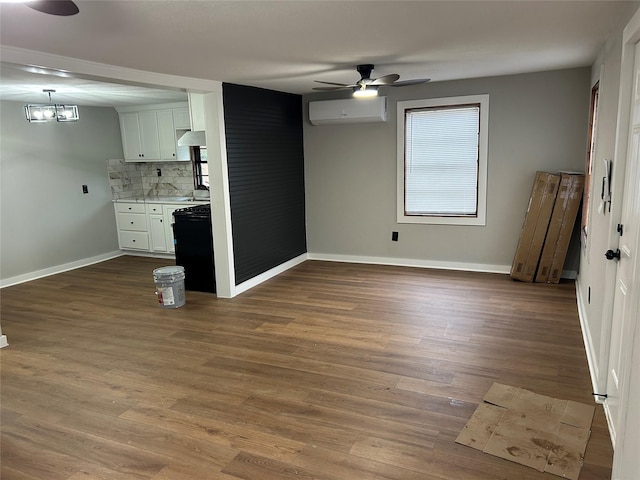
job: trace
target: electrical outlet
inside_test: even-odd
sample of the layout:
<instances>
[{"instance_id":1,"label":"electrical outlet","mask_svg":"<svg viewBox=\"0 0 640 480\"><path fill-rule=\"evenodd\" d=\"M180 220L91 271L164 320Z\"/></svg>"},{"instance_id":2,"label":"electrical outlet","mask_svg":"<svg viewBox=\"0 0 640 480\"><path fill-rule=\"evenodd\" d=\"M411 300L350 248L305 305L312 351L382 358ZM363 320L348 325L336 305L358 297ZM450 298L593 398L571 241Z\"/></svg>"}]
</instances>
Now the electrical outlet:
<instances>
[{"instance_id":1,"label":"electrical outlet","mask_svg":"<svg viewBox=\"0 0 640 480\"><path fill-rule=\"evenodd\" d=\"M87 194L88 192L88 185L82 185L82 190L83 194Z\"/></svg>"},{"instance_id":2,"label":"electrical outlet","mask_svg":"<svg viewBox=\"0 0 640 480\"><path fill-rule=\"evenodd\" d=\"M399 232L396 231L392 232L392 241L398 241L398 233Z\"/></svg>"}]
</instances>

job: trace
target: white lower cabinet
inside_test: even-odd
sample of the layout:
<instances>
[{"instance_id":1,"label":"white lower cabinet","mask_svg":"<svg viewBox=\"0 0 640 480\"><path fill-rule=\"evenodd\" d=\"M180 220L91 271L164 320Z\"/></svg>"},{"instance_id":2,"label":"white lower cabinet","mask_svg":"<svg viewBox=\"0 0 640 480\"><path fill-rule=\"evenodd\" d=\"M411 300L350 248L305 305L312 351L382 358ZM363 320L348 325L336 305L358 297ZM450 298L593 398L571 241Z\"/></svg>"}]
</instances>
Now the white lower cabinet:
<instances>
[{"instance_id":1,"label":"white lower cabinet","mask_svg":"<svg viewBox=\"0 0 640 480\"><path fill-rule=\"evenodd\" d=\"M149 218L149 224L151 241L150 250L160 252L167 252L167 246L165 229L164 220L161 215L150 215Z\"/></svg>"},{"instance_id":2,"label":"white lower cabinet","mask_svg":"<svg viewBox=\"0 0 640 480\"><path fill-rule=\"evenodd\" d=\"M140 250L149 251L149 238L147 232L137 232L120 230L119 235L120 249Z\"/></svg>"},{"instance_id":3,"label":"white lower cabinet","mask_svg":"<svg viewBox=\"0 0 640 480\"><path fill-rule=\"evenodd\" d=\"M173 211L195 205L191 202L182 202L178 204L168 204L133 202L117 202L114 204L118 229L119 247L123 250L134 250L155 253L175 253L175 247L173 231Z\"/></svg>"},{"instance_id":4,"label":"white lower cabinet","mask_svg":"<svg viewBox=\"0 0 640 480\"><path fill-rule=\"evenodd\" d=\"M155 252L167 252L167 248L165 228L163 213L163 207L161 204L153 203L148 203L146 206L146 210L148 222L150 238L150 251Z\"/></svg>"},{"instance_id":5,"label":"white lower cabinet","mask_svg":"<svg viewBox=\"0 0 640 480\"><path fill-rule=\"evenodd\" d=\"M146 211L143 204L132 202L115 203L116 220L118 228L118 233L119 245L121 249L140 250L148 251L149 247L149 242Z\"/></svg>"}]
</instances>

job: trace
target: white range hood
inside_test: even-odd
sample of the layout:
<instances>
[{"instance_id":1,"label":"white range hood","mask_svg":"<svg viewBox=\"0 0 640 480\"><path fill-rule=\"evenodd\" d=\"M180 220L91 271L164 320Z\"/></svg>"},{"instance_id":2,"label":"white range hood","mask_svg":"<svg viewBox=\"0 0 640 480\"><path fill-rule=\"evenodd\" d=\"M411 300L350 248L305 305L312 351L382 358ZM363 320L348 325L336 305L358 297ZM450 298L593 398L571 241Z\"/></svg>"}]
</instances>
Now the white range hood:
<instances>
[{"instance_id":1,"label":"white range hood","mask_svg":"<svg viewBox=\"0 0 640 480\"><path fill-rule=\"evenodd\" d=\"M206 146L206 136L204 131L188 131L178 139L178 146Z\"/></svg>"},{"instance_id":2,"label":"white range hood","mask_svg":"<svg viewBox=\"0 0 640 480\"><path fill-rule=\"evenodd\" d=\"M178 146L206 146L205 122L204 99L204 94L194 93L189 92L188 95L189 107L192 131L186 132L178 141Z\"/></svg>"}]
</instances>

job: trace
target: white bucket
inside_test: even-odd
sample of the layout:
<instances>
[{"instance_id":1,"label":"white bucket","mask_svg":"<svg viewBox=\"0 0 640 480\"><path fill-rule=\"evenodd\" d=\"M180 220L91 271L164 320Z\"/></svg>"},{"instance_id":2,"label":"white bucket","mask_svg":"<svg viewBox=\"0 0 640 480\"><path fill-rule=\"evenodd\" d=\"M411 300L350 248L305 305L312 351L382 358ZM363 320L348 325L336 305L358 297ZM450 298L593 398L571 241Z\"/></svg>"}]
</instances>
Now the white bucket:
<instances>
[{"instance_id":1,"label":"white bucket","mask_svg":"<svg viewBox=\"0 0 640 480\"><path fill-rule=\"evenodd\" d=\"M159 305L164 308L177 308L185 305L185 292L184 277L185 279L184 267L180 266L168 266L153 270L153 274L156 287L156 293Z\"/></svg>"}]
</instances>

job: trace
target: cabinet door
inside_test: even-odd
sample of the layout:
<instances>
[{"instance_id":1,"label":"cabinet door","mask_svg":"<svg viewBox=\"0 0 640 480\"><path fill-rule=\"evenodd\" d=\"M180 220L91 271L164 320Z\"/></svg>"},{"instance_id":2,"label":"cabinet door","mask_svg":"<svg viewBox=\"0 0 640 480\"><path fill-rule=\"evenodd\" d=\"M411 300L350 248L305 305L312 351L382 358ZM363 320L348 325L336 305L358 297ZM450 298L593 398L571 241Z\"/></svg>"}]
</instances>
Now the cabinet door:
<instances>
[{"instance_id":1,"label":"cabinet door","mask_svg":"<svg viewBox=\"0 0 640 480\"><path fill-rule=\"evenodd\" d=\"M167 244L165 230L164 220L162 215L149 215L149 225L151 237L151 251L166 252L167 250Z\"/></svg>"},{"instance_id":2,"label":"cabinet door","mask_svg":"<svg viewBox=\"0 0 640 480\"><path fill-rule=\"evenodd\" d=\"M137 231L142 231L146 232L147 230L146 216L144 214L134 213L117 213L117 223L120 230Z\"/></svg>"},{"instance_id":3,"label":"cabinet door","mask_svg":"<svg viewBox=\"0 0 640 480\"><path fill-rule=\"evenodd\" d=\"M121 230L118 232L119 244L120 248L126 250L130 249L148 251L149 249L149 241L147 232L129 231Z\"/></svg>"},{"instance_id":4,"label":"cabinet door","mask_svg":"<svg viewBox=\"0 0 640 480\"><path fill-rule=\"evenodd\" d=\"M113 205L115 205L115 209L116 213L144 213L146 212L144 203L134 202L117 202Z\"/></svg>"},{"instance_id":5,"label":"cabinet door","mask_svg":"<svg viewBox=\"0 0 640 480\"><path fill-rule=\"evenodd\" d=\"M181 108L173 109L173 113L174 125L176 129L182 129L189 130L191 129L190 120L190 116L188 107L186 108Z\"/></svg>"},{"instance_id":6,"label":"cabinet door","mask_svg":"<svg viewBox=\"0 0 640 480\"><path fill-rule=\"evenodd\" d=\"M173 111L169 109L165 110L161 110L157 111L157 120L160 151L160 156L162 160L176 160L176 145L177 147L176 138L176 131L174 126Z\"/></svg>"},{"instance_id":7,"label":"cabinet door","mask_svg":"<svg viewBox=\"0 0 640 480\"><path fill-rule=\"evenodd\" d=\"M138 113L132 112L134 113L124 113L120 114L120 121L124 158L128 161L141 161L142 157L142 147L140 139L140 129L138 117Z\"/></svg>"},{"instance_id":8,"label":"cabinet door","mask_svg":"<svg viewBox=\"0 0 640 480\"><path fill-rule=\"evenodd\" d=\"M182 205L178 206L174 205L165 205L164 207L165 233L167 246L170 253L175 253L175 248L173 226L174 221L173 214L174 211L184 207L188 205Z\"/></svg>"},{"instance_id":9,"label":"cabinet door","mask_svg":"<svg viewBox=\"0 0 640 480\"><path fill-rule=\"evenodd\" d=\"M160 159L160 151L158 129L156 111L143 111L138 113L138 119L140 127L140 140L142 147L142 161L155 161Z\"/></svg>"}]
</instances>

